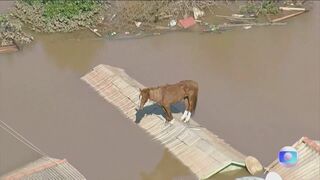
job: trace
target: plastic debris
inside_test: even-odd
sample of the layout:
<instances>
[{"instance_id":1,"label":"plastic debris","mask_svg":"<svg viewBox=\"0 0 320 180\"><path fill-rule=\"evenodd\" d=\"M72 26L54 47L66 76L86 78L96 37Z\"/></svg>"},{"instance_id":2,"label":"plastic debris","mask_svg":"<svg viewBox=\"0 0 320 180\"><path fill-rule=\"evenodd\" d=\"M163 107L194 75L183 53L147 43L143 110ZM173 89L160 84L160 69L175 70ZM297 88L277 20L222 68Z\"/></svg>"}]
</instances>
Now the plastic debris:
<instances>
[{"instance_id":1,"label":"plastic debris","mask_svg":"<svg viewBox=\"0 0 320 180\"><path fill-rule=\"evenodd\" d=\"M197 7L193 7L193 11L194 19L198 19L200 17L204 16L204 11L202 11L198 8Z\"/></svg>"},{"instance_id":2,"label":"plastic debris","mask_svg":"<svg viewBox=\"0 0 320 180\"><path fill-rule=\"evenodd\" d=\"M113 32L109 35L113 36L117 34L116 32Z\"/></svg>"},{"instance_id":3,"label":"plastic debris","mask_svg":"<svg viewBox=\"0 0 320 180\"><path fill-rule=\"evenodd\" d=\"M244 26L243 29L247 30L248 29L252 28L252 26Z\"/></svg>"},{"instance_id":4,"label":"plastic debris","mask_svg":"<svg viewBox=\"0 0 320 180\"><path fill-rule=\"evenodd\" d=\"M188 28L196 24L196 23L193 17L189 17L184 19L179 20L179 24L184 28Z\"/></svg>"},{"instance_id":5,"label":"plastic debris","mask_svg":"<svg viewBox=\"0 0 320 180\"><path fill-rule=\"evenodd\" d=\"M110 19L111 22L116 16L116 13L115 15L114 13Z\"/></svg>"},{"instance_id":6,"label":"plastic debris","mask_svg":"<svg viewBox=\"0 0 320 180\"><path fill-rule=\"evenodd\" d=\"M130 34L130 32L126 31L125 33L126 35Z\"/></svg>"},{"instance_id":7,"label":"plastic debris","mask_svg":"<svg viewBox=\"0 0 320 180\"><path fill-rule=\"evenodd\" d=\"M232 14L232 17L241 18L245 16L241 14Z\"/></svg>"},{"instance_id":8,"label":"plastic debris","mask_svg":"<svg viewBox=\"0 0 320 180\"><path fill-rule=\"evenodd\" d=\"M172 27L176 26L177 22L176 20L172 20L169 22L169 26Z\"/></svg>"},{"instance_id":9,"label":"plastic debris","mask_svg":"<svg viewBox=\"0 0 320 180\"><path fill-rule=\"evenodd\" d=\"M135 23L136 27L140 27L142 23L143 22L136 22L135 20Z\"/></svg>"}]
</instances>

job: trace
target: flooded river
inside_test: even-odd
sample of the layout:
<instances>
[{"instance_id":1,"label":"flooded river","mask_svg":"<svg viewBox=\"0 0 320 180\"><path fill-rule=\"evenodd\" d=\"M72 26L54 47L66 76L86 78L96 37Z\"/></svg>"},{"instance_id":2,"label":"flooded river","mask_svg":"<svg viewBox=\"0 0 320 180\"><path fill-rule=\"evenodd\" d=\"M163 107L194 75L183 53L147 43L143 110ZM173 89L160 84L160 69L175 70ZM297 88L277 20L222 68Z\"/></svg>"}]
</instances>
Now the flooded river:
<instances>
[{"instance_id":1,"label":"flooded river","mask_svg":"<svg viewBox=\"0 0 320 180\"><path fill-rule=\"evenodd\" d=\"M128 74L146 86L153 86L166 83L173 83L183 79L193 79L199 83L200 89L197 109L194 119L207 128L224 139L234 147L245 154L258 157L265 166L276 158L278 150L283 146L290 145L303 136L319 139L320 126L319 117L320 101L320 51L320 5L316 2L316 7L311 11L293 19L285 26L252 28L248 30L240 29L219 34L175 33L142 39L114 41L96 40L94 35L83 32L65 34L35 35L35 42L16 54L0 55L0 118L17 130L50 156L57 158L65 158L89 179L144 179L195 179L186 168L168 153L159 143L155 142L133 123L129 122L116 108L109 104L79 78L100 63L124 68ZM29 152L27 160L38 156ZM19 153L26 154L25 150ZM17 153L14 149L11 153Z\"/></svg>"}]
</instances>

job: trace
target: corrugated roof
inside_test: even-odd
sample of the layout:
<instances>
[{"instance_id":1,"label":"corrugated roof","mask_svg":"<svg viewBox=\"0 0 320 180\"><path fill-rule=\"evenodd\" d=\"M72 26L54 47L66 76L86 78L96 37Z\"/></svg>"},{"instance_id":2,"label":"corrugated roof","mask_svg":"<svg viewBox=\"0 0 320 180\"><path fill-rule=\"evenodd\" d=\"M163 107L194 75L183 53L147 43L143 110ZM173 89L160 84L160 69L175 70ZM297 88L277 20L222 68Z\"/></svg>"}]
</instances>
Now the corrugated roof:
<instances>
[{"instance_id":1,"label":"corrugated roof","mask_svg":"<svg viewBox=\"0 0 320 180\"><path fill-rule=\"evenodd\" d=\"M29 180L50 179L58 179L79 180L85 180L85 177L79 172L70 164L65 159L63 160L56 159L48 157L43 157L22 167L18 169L8 173L0 177L0 180Z\"/></svg>"},{"instance_id":2,"label":"corrugated roof","mask_svg":"<svg viewBox=\"0 0 320 180\"><path fill-rule=\"evenodd\" d=\"M283 166L278 163L278 160L276 160L272 163L266 168L268 171L272 171L276 172L285 180L313 180L320 179L320 146L319 141L315 141L310 139L306 137L303 137L292 146L297 150L298 154L298 163L293 167L288 168Z\"/></svg>"},{"instance_id":3,"label":"corrugated roof","mask_svg":"<svg viewBox=\"0 0 320 180\"><path fill-rule=\"evenodd\" d=\"M163 116L152 113L153 112L162 112L161 108L155 105L150 111L149 115L144 116L138 124L143 130L150 134L153 138L161 143L195 174L201 179L204 179L216 173L233 164L237 165L244 166L244 160L245 156L236 150L212 133L191 119L189 125L176 120L172 125L165 125ZM94 88L97 92L109 102L115 106L128 118L133 121L136 121L136 107L138 107L139 101L139 88L144 88L144 86L127 75L122 69L106 65L99 65L90 72L81 78ZM150 102L146 105L151 105L154 103ZM182 114L178 114L179 118Z\"/></svg>"}]
</instances>

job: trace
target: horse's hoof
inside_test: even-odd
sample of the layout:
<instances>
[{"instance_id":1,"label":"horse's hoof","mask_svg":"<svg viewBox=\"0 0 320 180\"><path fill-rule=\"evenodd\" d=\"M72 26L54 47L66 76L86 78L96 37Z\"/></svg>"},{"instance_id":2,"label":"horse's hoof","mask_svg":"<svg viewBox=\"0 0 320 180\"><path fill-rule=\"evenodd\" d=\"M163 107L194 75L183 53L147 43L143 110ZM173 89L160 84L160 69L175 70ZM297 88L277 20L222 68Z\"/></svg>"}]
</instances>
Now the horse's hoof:
<instances>
[{"instance_id":1,"label":"horse's hoof","mask_svg":"<svg viewBox=\"0 0 320 180\"><path fill-rule=\"evenodd\" d=\"M187 118L186 116L184 123L185 122L189 122L189 121L191 117L191 112L188 112Z\"/></svg>"},{"instance_id":2,"label":"horse's hoof","mask_svg":"<svg viewBox=\"0 0 320 180\"><path fill-rule=\"evenodd\" d=\"M183 116L182 114L181 120L184 120L187 116L188 115L188 111L184 111Z\"/></svg>"}]
</instances>

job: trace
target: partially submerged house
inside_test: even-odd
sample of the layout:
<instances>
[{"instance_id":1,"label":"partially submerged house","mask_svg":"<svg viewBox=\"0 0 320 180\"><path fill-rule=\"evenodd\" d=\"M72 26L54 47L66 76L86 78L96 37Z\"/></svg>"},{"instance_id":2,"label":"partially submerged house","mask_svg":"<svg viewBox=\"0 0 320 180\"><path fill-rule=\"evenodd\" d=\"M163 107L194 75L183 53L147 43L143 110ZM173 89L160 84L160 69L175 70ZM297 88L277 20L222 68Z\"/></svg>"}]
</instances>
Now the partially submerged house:
<instances>
[{"instance_id":1,"label":"partially submerged house","mask_svg":"<svg viewBox=\"0 0 320 180\"><path fill-rule=\"evenodd\" d=\"M50 179L57 179L80 180L85 180L85 177L69 163L65 159L61 160L48 157L42 157L32 162L31 162L24 166L14 170L1 176L0 175L0 180L29 180Z\"/></svg>"},{"instance_id":2,"label":"partially submerged house","mask_svg":"<svg viewBox=\"0 0 320 180\"><path fill-rule=\"evenodd\" d=\"M1 120L0 121L0 180L28 180L51 179L57 179L84 180L85 178L82 174L69 163L64 159L62 160L49 157L38 148L32 144L21 135Z\"/></svg>"},{"instance_id":3,"label":"partially submerged house","mask_svg":"<svg viewBox=\"0 0 320 180\"><path fill-rule=\"evenodd\" d=\"M219 173L224 173L240 169L245 170L245 161L246 156L235 149L214 134L191 119L189 125L177 120L171 125L164 125L165 120L162 115L161 107L149 102L141 113L137 113L136 108L139 104L139 88L144 88L144 86L132 78L122 69L106 65L99 65L90 72L81 78L96 90L102 97L115 106L129 119L134 122L146 132L168 149L171 153L185 165L200 179L205 179L213 176ZM178 119L181 115L175 106L171 108L176 112L174 115Z\"/></svg>"},{"instance_id":4,"label":"partially submerged house","mask_svg":"<svg viewBox=\"0 0 320 180\"><path fill-rule=\"evenodd\" d=\"M270 172L272 171L277 173L281 176L283 180L315 180L320 179L320 141L318 141L312 140L307 137L302 137L301 139L294 144L293 143L293 147L297 150L298 154L298 160L297 164L293 167L288 168L283 166L276 160L269 165L266 169Z\"/></svg>"}]
</instances>

